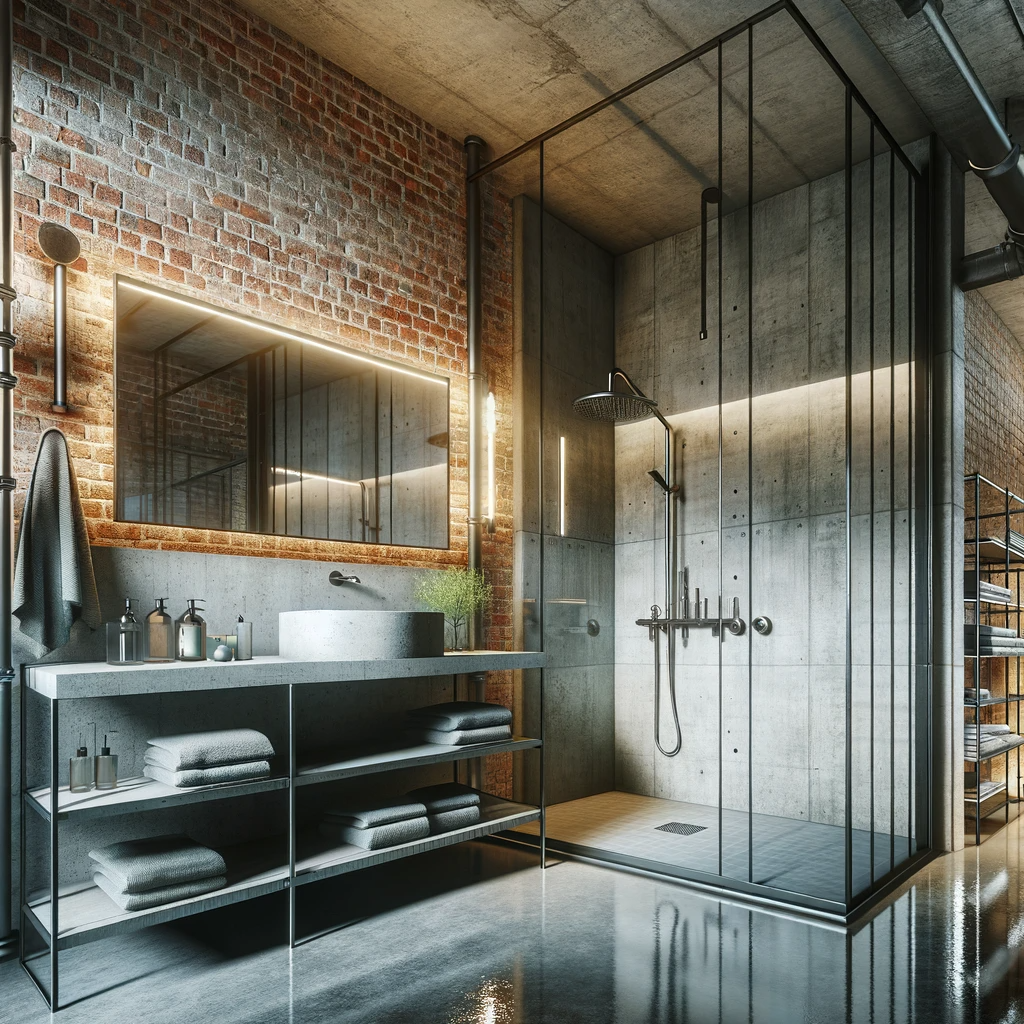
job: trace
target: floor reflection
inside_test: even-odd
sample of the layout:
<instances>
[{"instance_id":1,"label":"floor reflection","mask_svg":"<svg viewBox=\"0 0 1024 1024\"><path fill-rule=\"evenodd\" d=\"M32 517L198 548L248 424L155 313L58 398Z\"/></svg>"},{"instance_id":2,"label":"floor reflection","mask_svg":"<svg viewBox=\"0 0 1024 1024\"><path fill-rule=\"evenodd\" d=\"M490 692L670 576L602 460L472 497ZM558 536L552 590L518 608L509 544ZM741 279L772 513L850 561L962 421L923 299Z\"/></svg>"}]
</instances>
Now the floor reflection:
<instances>
[{"instance_id":1,"label":"floor reflection","mask_svg":"<svg viewBox=\"0 0 1024 1024\"><path fill-rule=\"evenodd\" d=\"M170 926L70 950L63 956L63 991L76 1002L60 1013L62 1024L103 1021L192 1022L429 1022L439 1024L638 1022L669 1024L689 1022L862 1022L898 1024L1007 1024L1024 1019L1021 954L1024 943L1024 894L1021 887L1020 822L1014 822L980 848L934 861L870 917L849 931L705 896L679 886L594 866L564 861L541 874L531 853L496 845L470 844L303 889L301 926L319 937L289 952L284 944L285 902L275 896ZM17 963L0 964L0 1020L30 1024L50 1018Z\"/></svg>"}]
</instances>

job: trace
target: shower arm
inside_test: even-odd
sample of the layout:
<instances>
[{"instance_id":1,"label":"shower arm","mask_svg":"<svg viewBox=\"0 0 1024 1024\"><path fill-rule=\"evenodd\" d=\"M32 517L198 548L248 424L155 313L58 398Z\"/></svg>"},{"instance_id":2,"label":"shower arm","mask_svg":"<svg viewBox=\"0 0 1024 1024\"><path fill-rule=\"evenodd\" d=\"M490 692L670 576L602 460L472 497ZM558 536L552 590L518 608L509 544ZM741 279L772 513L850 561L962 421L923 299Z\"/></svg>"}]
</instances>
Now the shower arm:
<instances>
[{"instance_id":1,"label":"shower arm","mask_svg":"<svg viewBox=\"0 0 1024 1024\"><path fill-rule=\"evenodd\" d=\"M674 437L672 427L657 407L652 407L651 411L661 423L665 431L664 459L665 463L664 479L665 483L665 612L667 619L675 619L678 614L677 578L675 569L676 557L676 496L679 489L675 483L674 458ZM646 400L648 399L623 369L616 367L608 374L608 392L614 391L615 378L621 379L634 396Z\"/></svg>"}]
</instances>

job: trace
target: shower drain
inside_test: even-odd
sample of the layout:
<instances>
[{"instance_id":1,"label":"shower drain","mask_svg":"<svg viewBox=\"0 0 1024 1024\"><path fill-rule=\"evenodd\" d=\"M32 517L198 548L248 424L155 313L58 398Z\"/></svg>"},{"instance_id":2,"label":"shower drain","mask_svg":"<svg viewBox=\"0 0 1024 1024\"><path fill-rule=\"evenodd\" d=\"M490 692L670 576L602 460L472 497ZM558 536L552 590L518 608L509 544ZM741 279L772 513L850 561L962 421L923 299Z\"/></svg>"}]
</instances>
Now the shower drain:
<instances>
[{"instance_id":1,"label":"shower drain","mask_svg":"<svg viewBox=\"0 0 1024 1024\"><path fill-rule=\"evenodd\" d=\"M674 822L669 822L656 827L656 830L663 831L678 835L687 836L706 830L706 826L701 826L688 823Z\"/></svg>"}]
</instances>

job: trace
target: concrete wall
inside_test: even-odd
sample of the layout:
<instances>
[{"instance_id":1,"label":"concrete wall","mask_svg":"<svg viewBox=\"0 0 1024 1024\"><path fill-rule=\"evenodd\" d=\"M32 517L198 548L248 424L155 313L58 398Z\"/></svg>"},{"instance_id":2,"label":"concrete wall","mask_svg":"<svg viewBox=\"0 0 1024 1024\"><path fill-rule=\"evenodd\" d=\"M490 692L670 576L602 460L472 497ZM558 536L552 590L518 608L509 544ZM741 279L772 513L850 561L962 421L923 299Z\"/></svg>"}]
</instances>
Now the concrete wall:
<instances>
[{"instance_id":1,"label":"concrete wall","mask_svg":"<svg viewBox=\"0 0 1024 1024\"><path fill-rule=\"evenodd\" d=\"M844 179L836 175L758 203L753 211L753 313L747 302L747 212L743 208L724 219L722 305L719 316L717 223L710 223L708 283L709 337L699 340L700 229L665 239L616 260L616 361L657 401L677 432L681 491L679 566L690 566L690 584L712 600L739 596L742 616L767 615L775 623L772 635L715 640L708 630L693 631L678 653L678 700L684 740L681 755L669 760L654 750L653 651L645 630L633 624L655 603L664 606L662 499L646 472L662 466L663 428L654 420L616 426L616 785L623 790L699 803L729 807L835 824L846 821L846 600ZM909 825L912 704L908 674L910 567L907 481L909 385L905 238L898 234L893 350L889 350L888 164L876 170L875 318L871 324L867 168L857 168L854 180L852 440L853 742L854 826L865 829L871 823L873 781L875 829L889 831L892 782L897 834L906 835ZM674 741L667 698L662 700L662 743ZM897 191L897 224L906 224L906 195ZM753 350L748 349L748 314L752 316ZM890 590L890 546L896 561ZM890 493L890 455L896 472ZM894 442L890 450L890 399Z\"/></svg>"},{"instance_id":2,"label":"concrete wall","mask_svg":"<svg viewBox=\"0 0 1024 1024\"><path fill-rule=\"evenodd\" d=\"M614 457L612 425L582 419L571 409L575 397L605 388L613 360L613 257L550 215L545 216L543 238L543 303L540 273L540 215L537 206L522 196L515 201L516 253L516 376L517 411L515 520L517 645L536 650L540 643L536 600L543 597L543 642L550 664L544 675L546 801L555 803L605 791L614 787L613 727L614 599ZM537 675L525 673L520 712L524 731L538 727ZM543 431L543 502L540 493L537 456L540 427ZM564 438L564 533L560 493L560 438ZM535 792L537 780L524 760L523 792ZM587 632L588 619L600 624L598 636Z\"/></svg>"}]
</instances>

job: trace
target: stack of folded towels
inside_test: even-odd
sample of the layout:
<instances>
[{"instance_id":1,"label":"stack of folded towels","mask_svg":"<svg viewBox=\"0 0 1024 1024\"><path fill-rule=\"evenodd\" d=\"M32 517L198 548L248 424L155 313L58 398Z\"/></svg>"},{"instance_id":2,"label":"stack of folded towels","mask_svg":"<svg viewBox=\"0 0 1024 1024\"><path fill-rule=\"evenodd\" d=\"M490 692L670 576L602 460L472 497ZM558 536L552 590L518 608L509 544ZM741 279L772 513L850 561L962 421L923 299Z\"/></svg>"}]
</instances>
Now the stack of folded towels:
<instances>
[{"instance_id":1,"label":"stack of folded towels","mask_svg":"<svg viewBox=\"0 0 1024 1024\"><path fill-rule=\"evenodd\" d=\"M269 758L274 757L274 749L267 737L255 729L242 728L150 738L146 752L144 774L157 781L178 788L186 788L259 779L270 774Z\"/></svg>"},{"instance_id":2,"label":"stack of folded towels","mask_svg":"<svg viewBox=\"0 0 1024 1024\"><path fill-rule=\"evenodd\" d=\"M1017 656L1024 653L1024 638L1020 638L1015 629L1008 627L1001 627L984 624L980 625L965 624L964 629L965 654L970 655L980 654L982 656ZM975 636L977 630L979 650L975 651Z\"/></svg>"},{"instance_id":3,"label":"stack of folded towels","mask_svg":"<svg viewBox=\"0 0 1024 1024\"><path fill-rule=\"evenodd\" d=\"M965 688L965 699L972 701L977 700L989 700L991 697L991 691L987 688L982 688L978 689L974 688Z\"/></svg>"},{"instance_id":4,"label":"stack of folded towels","mask_svg":"<svg viewBox=\"0 0 1024 1024\"><path fill-rule=\"evenodd\" d=\"M1009 725L1003 724L984 724L964 723L965 735L964 742L965 760L976 760L980 757L986 757L994 750L998 750L1015 737L1011 733Z\"/></svg>"},{"instance_id":5,"label":"stack of folded towels","mask_svg":"<svg viewBox=\"0 0 1024 1024\"><path fill-rule=\"evenodd\" d=\"M409 712L409 736L424 743L458 746L478 743L495 742L511 739L512 712L501 705L466 701L456 701L420 708Z\"/></svg>"},{"instance_id":6,"label":"stack of folded towels","mask_svg":"<svg viewBox=\"0 0 1024 1024\"><path fill-rule=\"evenodd\" d=\"M430 832L433 835L447 832L477 824L480 820L480 794L471 788L455 783L442 783L413 790L407 794L408 798L422 803L426 809Z\"/></svg>"},{"instance_id":7,"label":"stack of folded towels","mask_svg":"<svg viewBox=\"0 0 1024 1024\"><path fill-rule=\"evenodd\" d=\"M354 805L327 812L318 829L321 835L369 850L377 850L424 838L431 833L426 807L422 802L406 797L388 800L378 801L362 806Z\"/></svg>"},{"instance_id":8,"label":"stack of folded towels","mask_svg":"<svg viewBox=\"0 0 1024 1024\"><path fill-rule=\"evenodd\" d=\"M225 862L219 853L195 842L183 834L141 840L121 842L88 852L93 864L93 881L124 911L137 911L197 896L222 888L227 884Z\"/></svg>"}]
</instances>

